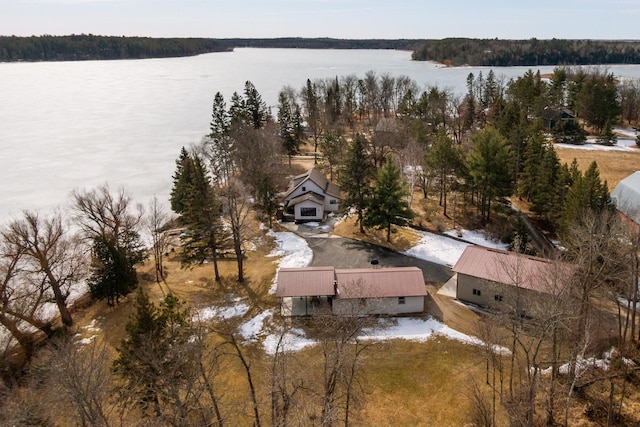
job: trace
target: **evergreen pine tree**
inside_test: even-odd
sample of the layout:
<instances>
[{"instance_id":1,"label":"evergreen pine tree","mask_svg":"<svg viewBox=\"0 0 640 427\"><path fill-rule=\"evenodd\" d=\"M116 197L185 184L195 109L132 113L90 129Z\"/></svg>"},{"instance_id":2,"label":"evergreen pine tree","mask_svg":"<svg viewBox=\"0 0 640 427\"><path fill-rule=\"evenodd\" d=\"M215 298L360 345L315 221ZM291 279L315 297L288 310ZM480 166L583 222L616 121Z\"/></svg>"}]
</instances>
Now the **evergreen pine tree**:
<instances>
[{"instance_id":1,"label":"evergreen pine tree","mask_svg":"<svg viewBox=\"0 0 640 427\"><path fill-rule=\"evenodd\" d=\"M593 161L583 176L579 171L577 177L572 180L572 184L567 193L560 220L560 232L566 233L573 224L581 224L581 220L586 213L590 212L598 214L610 206L610 200L607 183L601 181L596 161Z\"/></svg>"},{"instance_id":2,"label":"evergreen pine tree","mask_svg":"<svg viewBox=\"0 0 640 427\"><path fill-rule=\"evenodd\" d=\"M259 129L265 126L268 120L268 112L266 104L262 99L261 95L250 81L246 81L244 91L244 105L246 113L246 116L249 120L249 124L255 129Z\"/></svg>"},{"instance_id":3,"label":"evergreen pine tree","mask_svg":"<svg viewBox=\"0 0 640 427\"><path fill-rule=\"evenodd\" d=\"M616 145L617 141L617 137L612 128L611 120L607 120L604 126L597 139L597 143L602 145L611 146Z\"/></svg>"},{"instance_id":4,"label":"evergreen pine tree","mask_svg":"<svg viewBox=\"0 0 640 427\"><path fill-rule=\"evenodd\" d=\"M192 160L193 170L193 178L187 189L183 219L187 226L187 230L181 238L183 242L183 253L182 260L183 266L202 263L210 257L213 261L215 280L220 282L220 276L218 266L218 253L224 248L228 235L225 231L221 220L222 206L216 197L204 164L196 155Z\"/></svg>"},{"instance_id":5,"label":"evergreen pine tree","mask_svg":"<svg viewBox=\"0 0 640 427\"><path fill-rule=\"evenodd\" d=\"M184 204L188 186L191 179L192 167L191 158L186 149L182 147L179 158L176 161L176 170L173 176L173 187L171 191L170 198L171 209L176 213L181 214L184 210Z\"/></svg>"},{"instance_id":6,"label":"evergreen pine tree","mask_svg":"<svg viewBox=\"0 0 640 427\"><path fill-rule=\"evenodd\" d=\"M169 293L162 301L159 308L154 305L143 291L139 290L135 303L135 311L125 327L126 335L118 349L118 356L113 364L114 372L123 379L118 391L127 396L132 397L140 404L143 416L151 416L148 411L152 410L156 418L164 417L163 411L171 407L171 403L175 395L174 391L180 388L180 383L189 383L193 369L190 350L190 322L189 311L180 300Z\"/></svg>"},{"instance_id":7,"label":"evergreen pine tree","mask_svg":"<svg viewBox=\"0 0 640 427\"><path fill-rule=\"evenodd\" d=\"M340 174L340 181L341 191L344 195L344 205L354 209L358 217L359 232L364 234L363 218L370 192L371 181L373 174L373 169L372 164L366 150L367 141L364 135L357 134L347 149Z\"/></svg>"},{"instance_id":8,"label":"evergreen pine tree","mask_svg":"<svg viewBox=\"0 0 640 427\"><path fill-rule=\"evenodd\" d=\"M391 225L406 225L412 219L414 215L405 199L407 192L406 188L402 179L402 174L389 155L385 164L379 171L376 177L375 182L365 215L364 222L367 227L373 227L386 230L386 240L390 243L391 231Z\"/></svg>"},{"instance_id":9,"label":"evergreen pine tree","mask_svg":"<svg viewBox=\"0 0 640 427\"><path fill-rule=\"evenodd\" d=\"M512 185L510 170L510 152L508 143L495 128L487 127L473 136L473 145L468 155L468 163L469 173L480 194L480 201L481 217L483 221L490 221L491 201L498 197L505 197L511 195Z\"/></svg>"}]
</instances>

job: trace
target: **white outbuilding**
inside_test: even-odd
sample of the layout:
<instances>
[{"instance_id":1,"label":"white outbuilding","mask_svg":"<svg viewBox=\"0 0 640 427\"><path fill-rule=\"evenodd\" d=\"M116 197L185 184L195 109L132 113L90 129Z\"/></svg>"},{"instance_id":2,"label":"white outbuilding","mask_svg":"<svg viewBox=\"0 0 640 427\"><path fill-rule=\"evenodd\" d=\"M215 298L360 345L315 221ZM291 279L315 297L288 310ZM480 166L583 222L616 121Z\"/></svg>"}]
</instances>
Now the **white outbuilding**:
<instances>
[{"instance_id":1,"label":"white outbuilding","mask_svg":"<svg viewBox=\"0 0 640 427\"><path fill-rule=\"evenodd\" d=\"M627 218L640 225L640 171L637 171L625 178L617 185L611 194L611 197L619 212Z\"/></svg>"}]
</instances>

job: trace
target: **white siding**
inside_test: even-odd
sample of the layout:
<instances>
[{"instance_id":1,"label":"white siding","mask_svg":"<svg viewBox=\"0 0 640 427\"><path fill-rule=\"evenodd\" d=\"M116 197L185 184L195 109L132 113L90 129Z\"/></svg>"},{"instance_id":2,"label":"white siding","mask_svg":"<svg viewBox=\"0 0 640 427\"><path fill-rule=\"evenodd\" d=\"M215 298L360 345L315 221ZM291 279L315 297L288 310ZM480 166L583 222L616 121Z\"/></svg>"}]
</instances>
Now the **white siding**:
<instances>
[{"instance_id":1,"label":"white siding","mask_svg":"<svg viewBox=\"0 0 640 427\"><path fill-rule=\"evenodd\" d=\"M317 221L323 219L324 211L323 206L318 204L311 200L306 200L295 205L294 211L295 219L298 220L304 220ZM301 212L303 208L316 208L316 216L302 216Z\"/></svg>"},{"instance_id":2,"label":"white siding","mask_svg":"<svg viewBox=\"0 0 640 427\"><path fill-rule=\"evenodd\" d=\"M289 194L285 200L285 202L296 198L307 193L312 192L317 194L321 197L325 196L325 191L312 181L308 180L297 188L290 194Z\"/></svg>"},{"instance_id":3,"label":"white siding","mask_svg":"<svg viewBox=\"0 0 640 427\"><path fill-rule=\"evenodd\" d=\"M399 297L377 298L355 299L333 299L333 313L341 315L367 315L380 314L391 315L411 313L420 313L424 312L424 296L413 296L409 297L404 297L404 304L399 304Z\"/></svg>"}]
</instances>

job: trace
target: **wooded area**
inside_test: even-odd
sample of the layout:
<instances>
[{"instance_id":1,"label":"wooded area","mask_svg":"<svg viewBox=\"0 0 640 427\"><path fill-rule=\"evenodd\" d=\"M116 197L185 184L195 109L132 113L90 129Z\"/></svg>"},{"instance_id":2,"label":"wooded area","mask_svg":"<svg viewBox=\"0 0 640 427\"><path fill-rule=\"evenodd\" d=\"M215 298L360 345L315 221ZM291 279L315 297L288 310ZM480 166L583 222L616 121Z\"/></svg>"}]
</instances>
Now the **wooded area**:
<instances>
[{"instance_id":1,"label":"wooded area","mask_svg":"<svg viewBox=\"0 0 640 427\"><path fill-rule=\"evenodd\" d=\"M413 368L399 368L404 358L395 356L391 373L368 370L374 345L358 336L378 320L359 311L343 317L321 312L297 324L279 317L275 297L269 292L275 268L258 247L265 245L266 232L259 224L273 225L279 205L278 195L291 169L292 157L313 147L315 165L341 185L343 210L353 212L360 233L382 231L389 242L400 225L422 228L435 217L455 220L467 227L491 230L521 256L537 252L508 198L524 201L538 225L565 247L554 253L552 273L536 279L546 284L554 297L524 303L520 287L525 270L508 271L516 286L501 296L502 310L486 310L475 327L483 346L469 347L440 366L453 371L464 358L475 374L465 390L451 390L445 377L437 384L426 378L420 386L464 397L464 421L479 425L566 425L578 418L597 424L628 425L640 422L640 410L629 405L640 389L638 342L640 338L640 319L637 315L640 234L617 218L596 162L580 170L576 163L561 165L552 140L583 143L587 132L598 135L599 144L615 144L612 126L622 119L638 123L640 99L637 83L621 83L609 74L558 68L548 80L531 71L509 82L492 73L467 76L468 93L458 97L439 87L421 88L408 77L368 73L302 82L299 88L281 88L276 118L271 115L257 88L249 81L226 102L220 92L213 97L210 132L192 146L182 148L177 157L170 203L179 220L171 217L155 199L144 213L123 189L112 191L106 184L94 190L72 193L72 215L40 216L27 212L0 233L0 326L12 337L3 354L0 421L9 424L69 424L69 417L79 425L125 425L151 423L166 425L356 425L367 401L405 386L397 378ZM78 330L68 301L72 287L86 282L93 298L106 301L103 312L113 321L85 348L73 340ZM270 312L269 334L277 340L274 353L266 353L257 336L246 336L240 323ZM218 308L235 309L246 301L246 317L197 318L187 305L205 299ZM286 338L301 330L317 344L306 352L286 352ZM197 272L170 285L164 264L171 260ZM142 288L132 296L142 276L138 270L147 253L155 259ZM607 369L583 361L614 346ZM180 226L171 258L165 228ZM55 301L56 315L48 318L41 313L47 301ZM389 376L384 384L370 385L365 374ZM141 232L151 235L152 250L142 251ZM195 289L189 302L177 296L186 286ZM52 415L39 402L68 410ZM23 354L26 365L16 364L16 354ZM425 396L413 392L414 404ZM407 343L388 345L397 350Z\"/></svg>"},{"instance_id":2,"label":"wooded area","mask_svg":"<svg viewBox=\"0 0 640 427\"><path fill-rule=\"evenodd\" d=\"M271 48L342 49L389 49L413 51L412 59L420 61L434 61L453 66L534 66L557 65L640 64L640 41L557 40L545 40L532 39L526 40L471 39L453 38L437 40L398 39L366 39L298 38L294 37L261 39L235 38L216 39L210 38L176 38L118 37L81 34L83 35L55 36L47 35L26 37L0 36L0 61L62 61L116 59L130 59L189 56L212 52L229 51L236 47Z\"/></svg>"},{"instance_id":3,"label":"wooded area","mask_svg":"<svg viewBox=\"0 0 640 427\"><path fill-rule=\"evenodd\" d=\"M27 37L0 36L0 61L8 62L23 61L62 61L135 59L189 56L212 52L224 51L230 48L213 39L195 38L164 38L136 37L118 37L87 35L57 36L44 35Z\"/></svg>"},{"instance_id":4,"label":"wooded area","mask_svg":"<svg viewBox=\"0 0 640 427\"><path fill-rule=\"evenodd\" d=\"M524 40L474 39L460 38L449 38L438 40L428 40L411 54L414 60L427 61L434 61L453 66L469 65L474 66L524 66L569 65L624 64L640 64L640 42L636 41L569 40L555 39L547 40L530 39Z\"/></svg>"}]
</instances>

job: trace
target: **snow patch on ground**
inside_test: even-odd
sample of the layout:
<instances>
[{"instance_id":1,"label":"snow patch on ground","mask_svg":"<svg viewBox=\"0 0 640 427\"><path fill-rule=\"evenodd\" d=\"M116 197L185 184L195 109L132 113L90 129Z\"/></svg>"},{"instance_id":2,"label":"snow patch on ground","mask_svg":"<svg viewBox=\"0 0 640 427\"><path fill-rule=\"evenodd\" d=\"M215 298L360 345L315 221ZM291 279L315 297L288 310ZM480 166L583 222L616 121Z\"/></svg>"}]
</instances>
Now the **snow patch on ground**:
<instances>
[{"instance_id":1,"label":"snow patch on ground","mask_svg":"<svg viewBox=\"0 0 640 427\"><path fill-rule=\"evenodd\" d=\"M598 368L607 371L609 370L613 353L617 350L613 346L611 349L603 353L602 358L600 359L594 357L586 358L579 358L576 363L576 372L578 376L591 367ZM559 372L564 375L569 374L571 367L569 364L564 364L559 367ZM623 362L628 366L633 366L636 364L631 360L623 357ZM550 367L539 372L543 375L550 375L552 372L552 368Z\"/></svg>"},{"instance_id":2,"label":"snow patch on ground","mask_svg":"<svg viewBox=\"0 0 640 427\"><path fill-rule=\"evenodd\" d=\"M305 267L311 264L313 257L313 253L304 239L291 232L275 232L271 230L266 234L275 238L276 248L267 255L269 257L282 257L277 261L278 265L278 270L281 268L294 268ZM273 294L275 292L277 280L277 273L272 286L269 292Z\"/></svg>"},{"instance_id":3,"label":"snow patch on ground","mask_svg":"<svg viewBox=\"0 0 640 427\"><path fill-rule=\"evenodd\" d=\"M481 231L459 230L450 230L445 232L446 235L457 237L459 232L462 236L457 240L441 235L429 232L419 232L422 236L417 245L402 253L406 255L447 266L453 266L461 256L465 248L471 244L500 249L507 249L508 245L493 240L489 238Z\"/></svg>"},{"instance_id":4,"label":"snow patch on ground","mask_svg":"<svg viewBox=\"0 0 640 427\"><path fill-rule=\"evenodd\" d=\"M465 248L471 244L462 242L440 235L428 232L420 232L422 236L417 245L402 253L409 256L443 265L452 266L457 262Z\"/></svg>"},{"instance_id":5,"label":"snow patch on ground","mask_svg":"<svg viewBox=\"0 0 640 427\"><path fill-rule=\"evenodd\" d=\"M193 317L193 321L207 321L216 318L224 320L236 317L244 316L249 311L249 306L244 303L240 303L233 306L227 307L207 307L197 310L195 315Z\"/></svg>"},{"instance_id":6,"label":"snow patch on ground","mask_svg":"<svg viewBox=\"0 0 640 427\"><path fill-rule=\"evenodd\" d=\"M275 355L278 348L278 343L280 342L280 351L291 352L299 351L309 346L315 345L317 343L310 339L306 338L304 331L298 328L294 328L282 335L282 340L280 340L281 334L270 334L266 336L263 342L263 346L267 354L271 355Z\"/></svg>"},{"instance_id":7,"label":"snow patch on ground","mask_svg":"<svg viewBox=\"0 0 640 427\"><path fill-rule=\"evenodd\" d=\"M588 138L585 144L581 145L569 144L561 143L555 144L557 147L575 149L609 151L633 151L640 152L636 143L635 136L634 139L624 138L618 138L616 145L609 146L598 144L596 138ZM620 128L615 131L619 132ZM628 130L625 134L629 133Z\"/></svg>"},{"instance_id":8,"label":"snow patch on ground","mask_svg":"<svg viewBox=\"0 0 640 427\"><path fill-rule=\"evenodd\" d=\"M424 342L436 336L441 336L467 344L485 346L484 342L477 338L457 331L430 317L426 319L418 318L403 318L382 320L379 327L364 330L360 337L362 339L379 341L401 339L420 342ZM285 351L298 351L316 343L305 336L304 331L296 328L283 335L281 349ZM265 351L269 354L275 354L280 334L271 334L264 338L263 344ZM501 354L509 354L510 352L506 347L494 346L495 351Z\"/></svg>"},{"instance_id":9,"label":"snow patch on ground","mask_svg":"<svg viewBox=\"0 0 640 427\"><path fill-rule=\"evenodd\" d=\"M265 321L273 316L273 313L270 311L265 311L255 316L240 326L240 333L243 338L248 341L255 342L258 338L264 334L263 330Z\"/></svg>"},{"instance_id":10,"label":"snow patch on ground","mask_svg":"<svg viewBox=\"0 0 640 427\"><path fill-rule=\"evenodd\" d=\"M484 231L480 230L468 230L463 229L459 230L449 230L444 232L446 235L458 238L464 241L478 245L486 247L504 250L508 249L509 245L495 240L490 237Z\"/></svg>"}]
</instances>

